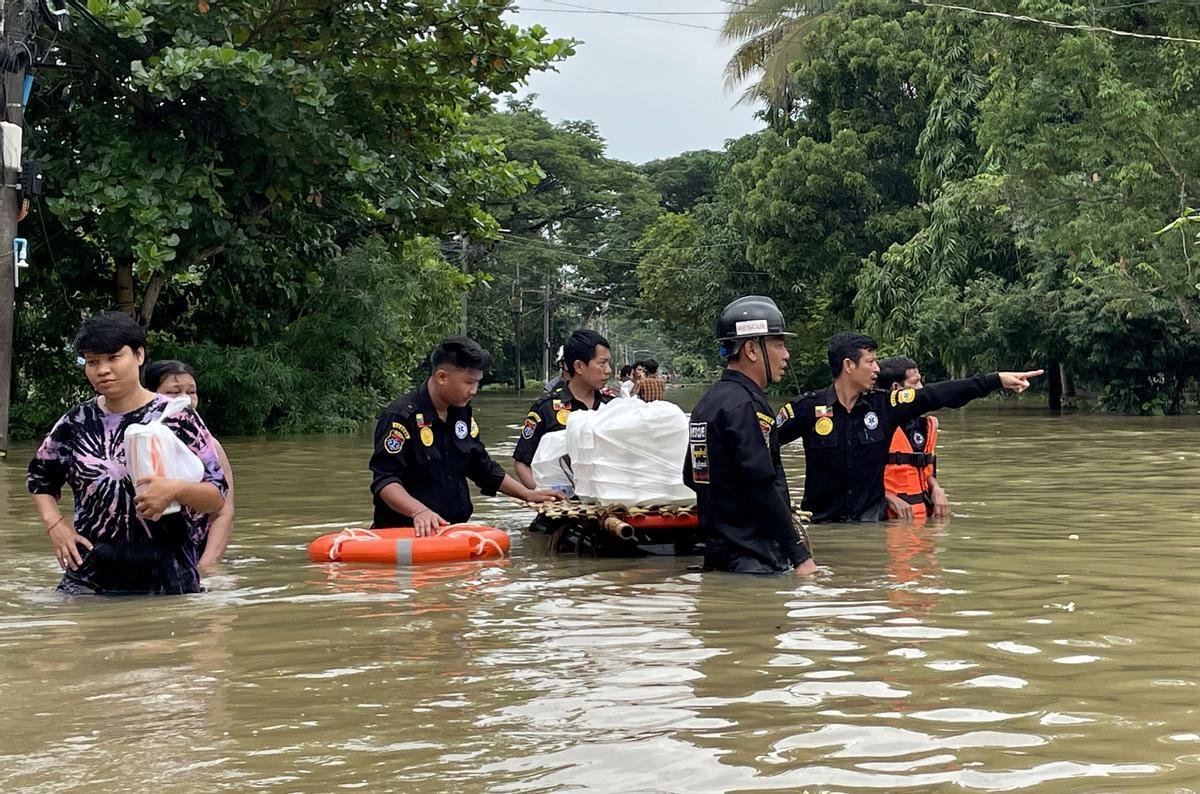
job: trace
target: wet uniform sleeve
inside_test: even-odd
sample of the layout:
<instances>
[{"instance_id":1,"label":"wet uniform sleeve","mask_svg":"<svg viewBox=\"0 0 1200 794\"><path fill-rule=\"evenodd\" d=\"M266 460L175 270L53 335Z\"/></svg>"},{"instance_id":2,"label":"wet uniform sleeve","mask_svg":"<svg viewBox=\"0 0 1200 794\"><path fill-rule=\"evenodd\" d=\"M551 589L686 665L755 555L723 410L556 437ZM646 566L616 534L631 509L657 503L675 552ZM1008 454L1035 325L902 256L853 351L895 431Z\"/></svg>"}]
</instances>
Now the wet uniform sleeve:
<instances>
[{"instance_id":1,"label":"wet uniform sleeve","mask_svg":"<svg viewBox=\"0 0 1200 794\"><path fill-rule=\"evenodd\" d=\"M389 484L396 483L403 485L404 475L411 456L409 440L412 432L391 412L385 412L380 417L375 428L373 452L368 465L372 473L371 493L376 495Z\"/></svg>"},{"instance_id":2,"label":"wet uniform sleeve","mask_svg":"<svg viewBox=\"0 0 1200 794\"><path fill-rule=\"evenodd\" d=\"M906 389L891 392L888 399L889 417L894 426L900 426L913 417L942 408L959 408L973 400L999 390L1001 386L999 373L995 372L966 378L931 384L921 389Z\"/></svg>"},{"instance_id":3,"label":"wet uniform sleeve","mask_svg":"<svg viewBox=\"0 0 1200 794\"><path fill-rule=\"evenodd\" d=\"M528 413L520 430L513 455L513 459L528 465L532 463L541 438L547 430L548 420L543 416L543 412L538 410L539 406L535 403Z\"/></svg>"},{"instance_id":4,"label":"wet uniform sleeve","mask_svg":"<svg viewBox=\"0 0 1200 794\"><path fill-rule=\"evenodd\" d=\"M491 458L484 445L478 437L478 427L472 417L471 422L471 434L466 441L469 445L469 455L466 474L480 489L485 496L495 496L506 475L504 469Z\"/></svg>"},{"instance_id":5,"label":"wet uniform sleeve","mask_svg":"<svg viewBox=\"0 0 1200 794\"><path fill-rule=\"evenodd\" d=\"M802 411L803 400L798 398L787 403L778 413L776 419L780 444L785 445L802 438L806 431L805 422L811 421L811 416Z\"/></svg>"},{"instance_id":6,"label":"wet uniform sleeve","mask_svg":"<svg viewBox=\"0 0 1200 794\"><path fill-rule=\"evenodd\" d=\"M62 416L55 425L39 447L27 468L27 489L30 494L50 495L57 500L61 498L62 487L66 483L70 462L74 424L70 421L68 416Z\"/></svg>"},{"instance_id":7,"label":"wet uniform sleeve","mask_svg":"<svg viewBox=\"0 0 1200 794\"><path fill-rule=\"evenodd\" d=\"M228 484L217 453L215 440L199 415L190 407L180 412L164 419L163 424L171 429L201 461L204 466L205 472L201 481L214 484L224 499L228 493Z\"/></svg>"},{"instance_id":8,"label":"wet uniform sleeve","mask_svg":"<svg viewBox=\"0 0 1200 794\"><path fill-rule=\"evenodd\" d=\"M747 506L761 518L761 525L767 527L794 565L799 565L812 555L800 541L793 527L790 507L776 486L776 470L770 447L763 435L763 427L753 405L747 403L730 412L728 416L727 438L737 463L739 479L743 482Z\"/></svg>"}]
</instances>

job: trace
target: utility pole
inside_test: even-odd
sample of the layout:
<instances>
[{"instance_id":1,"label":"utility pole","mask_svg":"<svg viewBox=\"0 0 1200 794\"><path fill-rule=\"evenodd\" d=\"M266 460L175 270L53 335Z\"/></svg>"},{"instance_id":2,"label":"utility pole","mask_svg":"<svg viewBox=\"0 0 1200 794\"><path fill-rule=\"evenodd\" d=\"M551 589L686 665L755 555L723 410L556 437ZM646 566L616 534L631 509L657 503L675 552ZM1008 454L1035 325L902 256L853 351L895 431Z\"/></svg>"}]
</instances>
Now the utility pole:
<instances>
[{"instance_id":1,"label":"utility pole","mask_svg":"<svg viewBox=\"0 0 1200 794\"><path fill-rule=\"evenodd\" d=\"M17 236L17 221L22 199L19 186L20 161L5 162L0 177L0 458L7 458L11 396L14 331L16 260L13 241ZM22 128L24 83L29 62L26 56L10 60L10 67L2 73L4 105L2 119L16 127L6 126L0 137L0 145L6 151L21 150L19 136ZM3 21L3 37L5 49L10 53L18 53L23 47L28 53L26 0L0 0L0 17ZM2 140L11 134L16 140Z\"/></svg>"},{"instance_id":2,"label":"utility pole","mask_svg":"<svg viewBox=\"0 0 1200 794\"><path fill-rule=\"evenodd\" d=\"M519 395L522 389L521 342L521 331L522 295L519 285L519 264L517 271L518 275L510 300L510 307L512 315L513 325L514 355L514 387Z\"/></svg>"},{"instance_id":3,"label":"utility pole","mask_svg":"<svg viewBox=\"0 0 1200 794\"><path fill-rule=\"evenodd\" d=\"M550 380L550 357L551 353L550 342L550 287L548 282L544 285L543 316L543 332L542 381L544 384Z\"/></svg>"},{"instance_id":4,"label":"utility pole","mask_svg":"<svg viewBox=\"0 0 1200 794\"><path fill-rule=\"evenodd\" d=\"M465 289L460 296L460 310L461 314L460 327L460 332L462 336L467 336L468 308L468 292L470 291ZM469 271L469 239L464 233L461 237L460 260L460 267L461 271L465 276Z\"/></svg>"}]
</instances>

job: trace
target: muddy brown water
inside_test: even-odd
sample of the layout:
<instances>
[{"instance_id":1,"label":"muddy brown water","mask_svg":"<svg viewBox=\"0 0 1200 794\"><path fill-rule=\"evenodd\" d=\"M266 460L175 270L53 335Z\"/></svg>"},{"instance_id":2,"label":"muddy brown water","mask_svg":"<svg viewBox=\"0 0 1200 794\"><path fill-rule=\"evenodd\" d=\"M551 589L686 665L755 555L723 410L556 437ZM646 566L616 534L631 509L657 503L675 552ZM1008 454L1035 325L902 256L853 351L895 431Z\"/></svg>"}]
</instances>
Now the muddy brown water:
<instances>
[{"instance_id":1,"label":"muddy brown water","mask_svg":"<svg viewBox=\"0 0 1200 794\"><path fill-rule=\"evenodd\" d=\"M369 520L368 435L225 440L238 477L238 518L232 547L205 595L168 598L64 598L53 592L57 567L22 483L30 447L17 448L0 468L0 716L0 791L597 791L916 791L1180 792L1200 790L1200 418L1057 417L985 403L943 413L938 463L956 515L942 526L834 525L811 531L823 573L815 581L696 573L694 557L621 560L553 556L521 530L531 515L503 499L476 499L477 517L512 531L512 561L418 569L310 564L303 548L317 534ZM476 406L485 441L506 462L529 399L486 393ZM802 487L802 453L785 452L795 491ZM670 393L690 404L696 389Z\"/></svg>"}]
</instances>

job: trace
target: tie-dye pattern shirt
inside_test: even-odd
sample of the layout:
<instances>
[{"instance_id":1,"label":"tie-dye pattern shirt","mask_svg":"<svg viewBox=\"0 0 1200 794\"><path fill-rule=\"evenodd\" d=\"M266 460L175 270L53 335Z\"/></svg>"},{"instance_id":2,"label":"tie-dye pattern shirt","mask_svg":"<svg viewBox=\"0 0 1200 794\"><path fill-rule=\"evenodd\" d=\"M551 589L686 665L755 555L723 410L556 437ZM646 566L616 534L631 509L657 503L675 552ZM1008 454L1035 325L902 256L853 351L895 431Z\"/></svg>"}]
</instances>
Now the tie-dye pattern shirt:
<instances>
[{"instance_id":1,"label":"tie-dye pattern shirt","mask_svg":"<svg viewBox=\"0 0 1200 794\"><path fill-rule=\"evenodd\" d=\"M133 484L126 465L123 433L130 424L148 422L161 416L170 399L157 394L148 404L125 413L111 413L100 408L95 399L86 401L62 417L42 443L28 467L27 484L30 494L46 494L60 499L64 483L70 487L75 499L73 522L76 531L96 545L90 553L79 547L86 559L78 571L67 571L58 588L69 592L123 593L187 593L201 590L197 570L198 546L207 532L209 516L184 506L179 512L152 522L137 516ZM227 491L225 476L218 461L213 438L198 415L190 409L186 409L162 420L199 458L205 466L204 481L214 483L224 497Z\"/></svg>"}]
</instances>

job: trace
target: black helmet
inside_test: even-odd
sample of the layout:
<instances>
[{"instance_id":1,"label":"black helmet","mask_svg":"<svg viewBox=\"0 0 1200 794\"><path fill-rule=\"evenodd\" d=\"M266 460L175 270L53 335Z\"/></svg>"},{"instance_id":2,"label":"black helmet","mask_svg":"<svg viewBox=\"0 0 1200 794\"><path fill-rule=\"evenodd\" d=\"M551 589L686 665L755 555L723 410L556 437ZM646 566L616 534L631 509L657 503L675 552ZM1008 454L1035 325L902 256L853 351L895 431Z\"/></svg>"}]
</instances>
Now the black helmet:
<instances>
[{"instance_id":1,"label":"black helmet","mask_svg":"<svg viewBox=\"0 0 1200 794\"><path fill-rule=\"evenodd\" d=\"M773 300L764 296L744 296L728 304L722 312L717 324L717 340L723 342L765 336L795 336L786 331L782 314Z\"/></svg>"}]
</instances>

